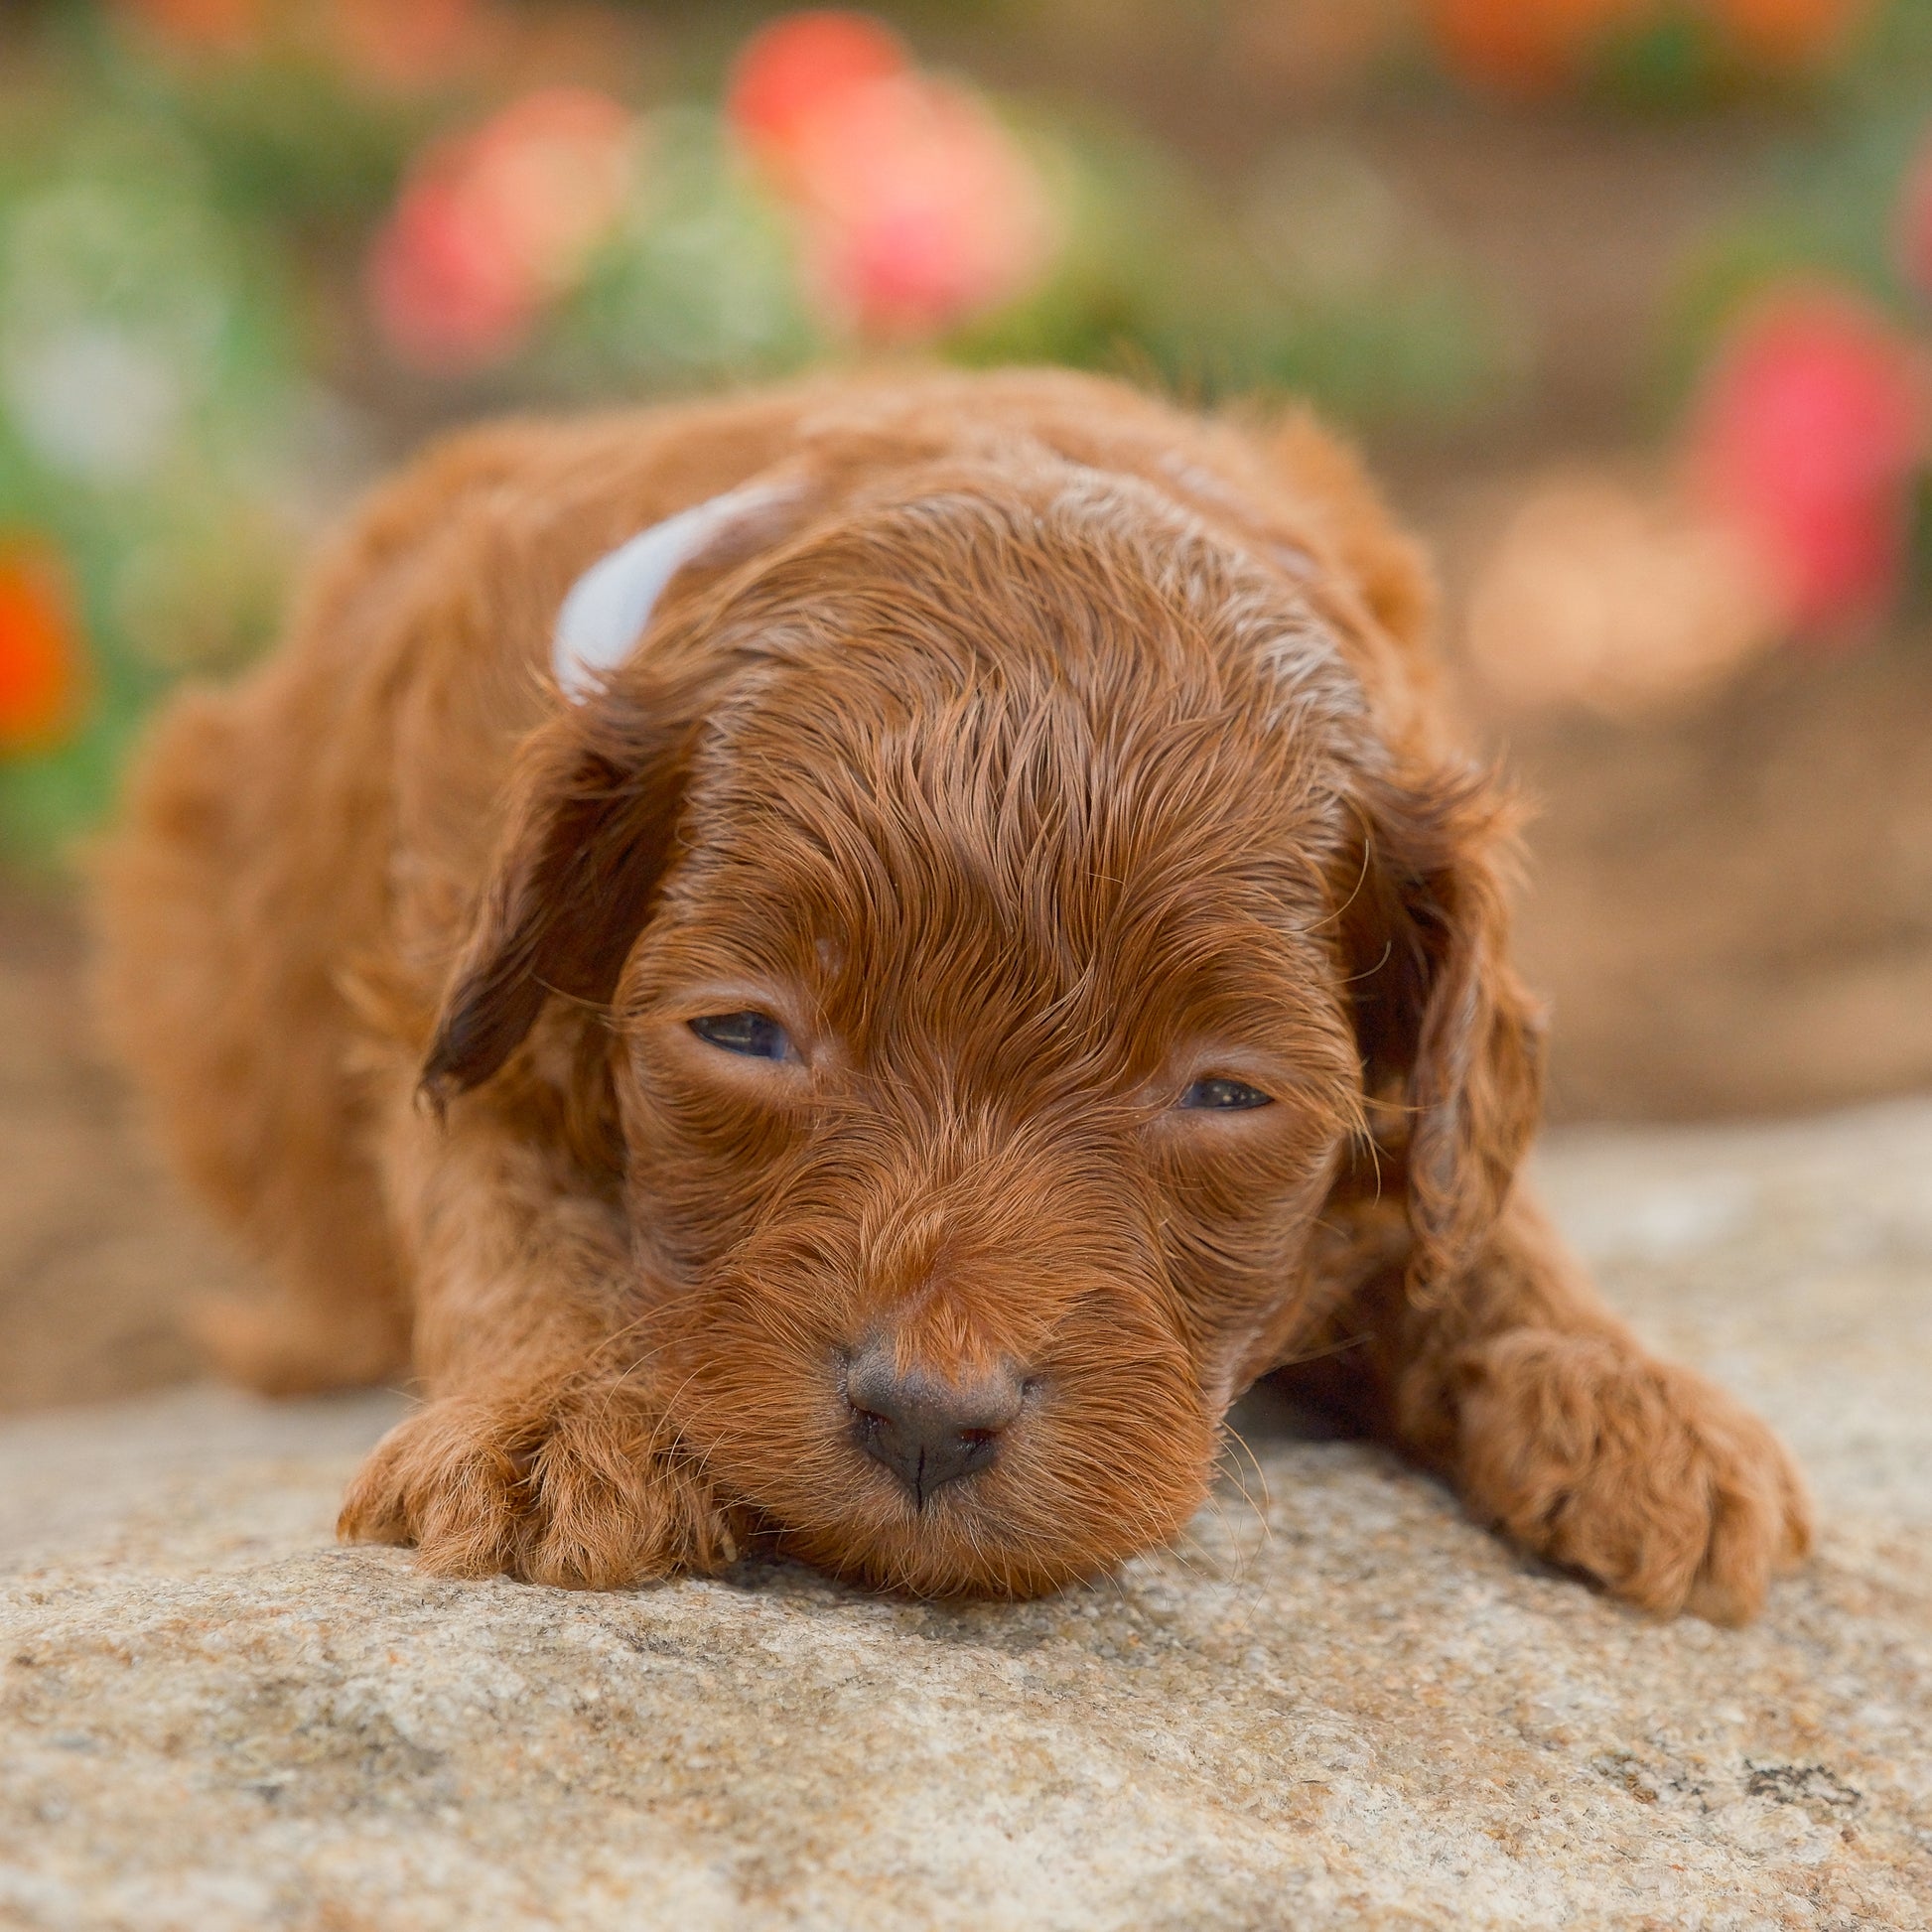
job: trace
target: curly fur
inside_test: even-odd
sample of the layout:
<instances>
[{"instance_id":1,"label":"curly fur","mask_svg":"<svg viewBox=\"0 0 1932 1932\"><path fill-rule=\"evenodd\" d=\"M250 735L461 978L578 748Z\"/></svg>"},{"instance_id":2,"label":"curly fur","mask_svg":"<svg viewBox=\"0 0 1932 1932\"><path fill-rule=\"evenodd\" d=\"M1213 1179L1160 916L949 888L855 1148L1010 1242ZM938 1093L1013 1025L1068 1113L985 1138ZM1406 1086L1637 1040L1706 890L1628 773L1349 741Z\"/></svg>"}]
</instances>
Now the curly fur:
<instances>
[{"instance_id":1,"label":"curly fur","mask_svg":"<svg viewBox=\"0 0 1932 1932\"><path fill-rule=\"evenodd\" d=\"M276 1304L210 1311L207 1338L229 1373L272 1391L417 1373L428 1401L372 1453L344 1505L345 1535L415 1543L431 1571L602 1587L724 1563L753 1535L876 1584L932 1592L1047 1590L1169 1537L1202 1500L1226 1405L1261 1373L1314 1354L1335 1396L1455 1484L1484 1521L1651 1609L1742 1619L1809 1535L1799 1482L1773 1437L1704 1380L1649 1358L1562 1255L1516 1176L1537 1118L1539 1018L1507 963L1508 797L1448 745L1426 650L1428 580L1345 452L1309 423L1213 425L1105 382L1029 372L822 383L671 411L481 432L438 451L373 499L318 575L282 651L234 692L182 698L153 737L104 874L105 1011L189 1176L275 1270ZM550 623L573 579L640 527L752 480L778 477L769 508L678 575L639 646L581 707L563 702L546 668ZM841 1365L882 1334L902 1367L954 1380L1017 1364L1031 1393L991 1467L916 1504L854 1445ZM704 1045L686 1022L751 1003L784 1022L802 1057L750 1063ZM1207 1073L1253 1082L1277 1104L1227 1116L1172 1104Z\"/></svg>"}]
</instances>

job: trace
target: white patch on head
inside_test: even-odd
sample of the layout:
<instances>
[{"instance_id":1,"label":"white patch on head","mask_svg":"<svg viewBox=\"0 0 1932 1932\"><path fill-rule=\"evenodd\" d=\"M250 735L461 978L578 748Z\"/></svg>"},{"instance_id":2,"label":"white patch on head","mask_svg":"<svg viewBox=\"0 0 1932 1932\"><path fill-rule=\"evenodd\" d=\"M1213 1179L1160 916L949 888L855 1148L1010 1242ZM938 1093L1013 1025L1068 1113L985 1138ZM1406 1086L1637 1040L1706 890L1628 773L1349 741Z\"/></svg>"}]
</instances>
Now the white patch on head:
<instances>
[{"instance_id":1,"label":"white patch on head","mask_svg":"<svg viewBox=\"0 0 1932 1932\"><path fill-rule=\"evenodd\" d=\"M1277 697L1263 723L1268 730L1287 729L1296 719L1358 727L1367 714L1360 687L1328 632L1297 592L1283 598L1283 587L1238 546L1215 534L1192 508L1141 479L1070 465L1071 476L1052 503L1058 514L1141 548L1151 580L1180 607L1216 619L1240 634Z\"/></svg>"},{"instance_id":2,"label":"white patch on head","mask_svg":"<svg viewBox=\"0 0 1932 1932\"><path fill-rule=\"evenodd\" d=\"M581 704L593 693L601 676L627 658L648 623L656 604L673 578L746 517L793 493L788 485L754 483L683 510L632 537L581 575L562 601L554 630L552 662L559 688L570 701Z\"/></svg>"},{"instance_id":3,"label":"white patch on head","mask_svg":"<svg viewBox=\"0 0 1932 1932\"><path fill-rule=\"evenodd\" d=\"M1220 503L1238 512L1246 520L1253 516L1253 506L1222 479L1203 467L1170 453L1161 458L1161 467L1180 487L1202 500ZM1277 538L1266 538L1265 549L1282 567L1298 578L1309 580L1316 576L1317 568L1313 555L1304 546Z\"/></svg>"},{"instance_id":4,"label":"white patch on head","mask_svg":"<svg viewBox=\"0 0 1932 1932\"><path fill-rule=\"evenodd\" d=\"M1180 485L1192 493L1211 500L1218 500L1233 507L1246 508L1239 497L1221 479L1202 466L1188 461L1174 452L1167 452L1160 458L1161 468Z\"/></svg>"}]
</instances>

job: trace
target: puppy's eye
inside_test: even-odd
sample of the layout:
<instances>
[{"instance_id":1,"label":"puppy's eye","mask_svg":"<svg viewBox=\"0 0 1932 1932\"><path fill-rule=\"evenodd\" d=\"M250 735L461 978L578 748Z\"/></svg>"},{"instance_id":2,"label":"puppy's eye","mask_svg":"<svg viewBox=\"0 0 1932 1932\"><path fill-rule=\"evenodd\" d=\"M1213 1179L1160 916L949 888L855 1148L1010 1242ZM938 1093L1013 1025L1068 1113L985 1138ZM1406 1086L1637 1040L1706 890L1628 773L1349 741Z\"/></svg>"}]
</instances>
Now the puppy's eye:
<instances>
[{"instance_id":1,"label":"puppy's eye","mask_svg":"<svg viewBox=\"0 0 1932 1932\"><path fill-rule=\"evenodd\" d=\"M700 1037L723 1050L749 1057L782 1060L792 1056L792 1048L787 1032L775 1021L758 1012L744 1011L721 1015L700 1017L689 1022L691 1030Z\"/></svg>"},{"instance_id":2,"label":"puppy's eye","mask_svg":"<svg viewBox=\"0 0 1932 1932\"><path fill-rule=\"evenodd\" d=\"M1249 1084L1226 1077L1215 1076L1197 1080L1183 1092L1176 1103L1179 1108L1226 1111L1255 1109L1273 1104L1272 1097Z\"/></svg>"}]
</instances>

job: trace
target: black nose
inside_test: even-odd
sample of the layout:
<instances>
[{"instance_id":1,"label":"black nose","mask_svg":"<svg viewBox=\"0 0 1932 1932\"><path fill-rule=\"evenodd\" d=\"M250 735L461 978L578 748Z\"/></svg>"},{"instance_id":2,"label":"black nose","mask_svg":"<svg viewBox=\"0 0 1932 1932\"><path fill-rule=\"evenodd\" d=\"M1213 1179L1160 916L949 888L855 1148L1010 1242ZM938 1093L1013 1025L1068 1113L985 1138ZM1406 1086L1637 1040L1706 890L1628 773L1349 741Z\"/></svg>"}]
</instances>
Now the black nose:
<instances>
[{"instance_id":1,"label":"black nose","mask_svg":"<svg viewBox=\"0 0 1932 1932\"><path fill-rule=\"evenodd\" d=\"M1022 1387L1016 1375L1002 1369L957 1382L944 1380L916 1368L900 1372L889 1344L873 1343L862 1351L848 1369L846 1389L855 1435L866 1451L900 1477L919 1508L937 1488L989 1466L997 1455L1001 1436L1021 1411Z\"/></svg>"}]
</instances>

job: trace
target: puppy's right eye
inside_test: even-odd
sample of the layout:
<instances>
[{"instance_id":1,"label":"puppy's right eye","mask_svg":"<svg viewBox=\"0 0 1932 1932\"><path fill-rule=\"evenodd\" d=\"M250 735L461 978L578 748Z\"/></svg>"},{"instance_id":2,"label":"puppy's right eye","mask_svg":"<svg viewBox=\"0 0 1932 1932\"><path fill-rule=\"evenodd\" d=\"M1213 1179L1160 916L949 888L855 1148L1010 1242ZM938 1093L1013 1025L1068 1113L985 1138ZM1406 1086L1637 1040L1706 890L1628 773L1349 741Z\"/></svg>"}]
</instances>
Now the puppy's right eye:
<instances>
[{"instance_id":1,"label":"puppy's right eye","mask_svg":"<svg viewBox=\"0 0 1932 1932\"><path fill-rule=\"evenodd\" d=\"M775 1021L758 1012L744 1011L722 1015L700 1017L689 1022L691 1030L700 1037L723 1050L750 1057L782 1060L793 1056L792 1046L785 1030Z\"/></svg>"},{"instance_id":2,"label":"puppy's right eye","mask_svg":"<svg viewBox=\"0 0 1932 1932\"><path fill-rule=\"evenodd\" d=\"M1175 1104L1184 1110L1227 1111L1248 1111L1273 1104L1272 1097L1246 1082L1223 1076L1212 1076L1196 1081L1185 1090Z\"/></svg>"}]
</instances>

